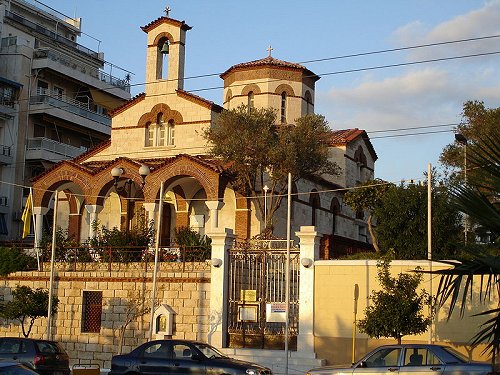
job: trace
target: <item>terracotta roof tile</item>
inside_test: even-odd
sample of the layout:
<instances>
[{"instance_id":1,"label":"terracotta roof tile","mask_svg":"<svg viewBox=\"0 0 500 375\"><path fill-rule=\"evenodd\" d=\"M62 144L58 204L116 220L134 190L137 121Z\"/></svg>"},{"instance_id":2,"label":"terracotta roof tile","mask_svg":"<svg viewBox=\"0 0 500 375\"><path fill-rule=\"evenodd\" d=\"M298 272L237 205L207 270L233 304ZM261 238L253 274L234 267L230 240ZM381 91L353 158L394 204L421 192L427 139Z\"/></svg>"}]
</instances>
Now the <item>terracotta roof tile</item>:
<instances>
[{"instance_id":1,"label":"terracotta roof tile","mask_svg":"<svg viewBox=\"0 0 500 375\"><path fill-rule=\"evenodd\" d=\"M223 79L230 73L234 71L243 70L253 69L254 68L267 67L284 68L289 69L300 70L306 73L306 75L315 80L318 80L320 77L315 74L311 71L305 67L299 64L285 61L274 58L268 55L266 58L238 64L234 65L219 76Z\"/></svg>"},{"instance_id":2,"label":"terracotta roof tile","mask_svg":"<svg viewBox=\"0 0 500 375\"><path fill-rule=\"evenodd\" d=\"M184 30L189 30L193 27L191 27L184 22L186 21L179 21L168 17L162 16L153 21L146 25L141 27L142 30L146 33L163 23L167 23L172 25L177 26Z\"/></svg>"},{"instance_id":3,"label":"terracotta roof tile","mask_svg":"<svg viewBox=\"0 0 500 375\"><path fill-rule=\"evenodd\" d=\"M329 144L331 146L337 146L346 145L351 142L360 137L365 140L367 146L374 161L378 159L378 157L366 131L356 128L352 128L354 129L334 130L331 131L331 136Z\"/></svg>"},{"instance_id":4,"label":"terracotta roof tile","mask_svg":"<svg viewBox=\"0 0 500 375\"><path fill-rule=\"evenodd\" d=\"M146 95L145 93L141 93L137 95L108 113L111 117L113 117L129 108L138 102L139 102L145 99Z\"/></svg>"}]
</instances>

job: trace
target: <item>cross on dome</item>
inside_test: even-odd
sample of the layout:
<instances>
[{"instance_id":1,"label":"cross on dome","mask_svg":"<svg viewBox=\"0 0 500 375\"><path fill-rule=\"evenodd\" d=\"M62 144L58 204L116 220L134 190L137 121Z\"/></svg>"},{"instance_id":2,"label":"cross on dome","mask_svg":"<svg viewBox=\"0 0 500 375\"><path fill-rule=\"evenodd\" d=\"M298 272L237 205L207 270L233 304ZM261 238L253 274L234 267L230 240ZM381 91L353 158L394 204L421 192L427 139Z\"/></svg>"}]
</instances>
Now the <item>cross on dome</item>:
<instances>
[{"instance_id":1,"label":"cross on dome","mask_svg":"<svg viewBox=\"0 0 500 375\"><path fill-rule=\"evenodd\" d=\"M169 12L170 14L171 8L168 6L166 6L164 10L165 13L168 18L169 16Z\"/></svg>"},{"instance_id":2,"label":"cross on dome","mask_svg":"<svg viewBox=\"0 0 500 375\"><path fill-rule=\"evenodd\" d=\"M271 57L271 54L273 49L271 45L267 48L268 54L268 56Z\"/></svg>"}]
</instances>

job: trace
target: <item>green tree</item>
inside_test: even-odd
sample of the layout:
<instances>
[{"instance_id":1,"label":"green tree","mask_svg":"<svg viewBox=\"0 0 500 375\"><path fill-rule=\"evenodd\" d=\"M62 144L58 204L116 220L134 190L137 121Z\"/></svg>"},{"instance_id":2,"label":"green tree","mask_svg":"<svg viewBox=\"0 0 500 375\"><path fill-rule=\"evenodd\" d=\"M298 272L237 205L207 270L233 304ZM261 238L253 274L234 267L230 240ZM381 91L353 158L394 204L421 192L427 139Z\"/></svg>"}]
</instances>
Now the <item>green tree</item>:
<instances>
[{"instance_id":1,"label":"green tree","mask_svg":"<svg viewBox=\"0 0 500 375\"><path fill-rule=\"evenodd\" d=\"M16 248L12 248L0 247L0 275L5 276L13 272L31 270L36 269L37 265L35 258L24 253L23 249Z\"/></svg>"},{"instance_id":2,"label":"green tree","mask_svg":"<svg viewBox=\"0 0 500 375\"><path fill-rule=\"evenodd\" d=\"M48 307L49 295L48 291L38 288L34 290L27 286L17 286L13 293L13 301L4 302L0 311L0 316L6 319L18 321L21 325L24 337L28 337L36 319L48 316ZM52 310L52 314L57 313L57 308L59 301L57 297L53 297Z\"/></svg>"},{"instance_id":3,"label":"green tree","mask_svg":"<svg viewBox=\"0 0 500 375\"><path fill-rule=\"evenodd\" d=\"M486 108L482 101L466 101L463 106L462 119L461 123L457 126L456 131L464 136L467 141L467 154L479 153L481 149L476 146L482 142L479 141L498 133L500 121L500 107L496 108ZM456 179L463 180L465 155L464 144L457 141L446 146L443 150L440 157L440 161L444 166L449 168L454 171L458 170L461 174L452 173L452 180L456 181ZM477 170L468 166L467 171L469 181L473 179Z\"/></svg>"},{"instance_id":4,"label":"green tree","mask_svg":"<svg viewBox=\"0 0 500 375\"><path fill-rule=\"evenodd\" d=\"M402 184L398 186L393 185L385 191L374 211L377 221L376 231L381 248L386 251L390 248L394 250L396 259L427 259L428 215L428 200L427 185L412 184L406 185ZM450 197L446 188L434 186L432 198L432 229L433 259L449 259L456 255L461 239L461 217L459 211L450 204Z\"/></svg>"},{"instance_id":5,"label":"green tree","mask_svg":"<svg viewBox=\"0 0 500 375\"><path fill-rule=\"evenodd\" d=\"M452 191L452 204L480 225L489 230L492 235L500 233L500 136L498 131L490 135L482 135L474 144L469 155L470 167L474 169L477 176L469 184L456 186ZM487 246L477 247L460 264L449 263L452 268L433 272L442 275L437 295L439 307L449 302L449 317L458 305L462 317L466 307L472 300L476 281L480 283L479 302L484 304L492 298L500 299L500 242L498 236ZM484 309L479 315L489 317L472 340L472 345L476 346L481 343L487 343L484 353L489 352L495 362L500 350L500 308ZM500 125L500 120L497 124L497 130Z\"/></svg>"},{"instance_id":6,"label":"green tree","mask_svg":"<svg viewBox=\"0 0 500 375\"><path fill-rule=\"evenodd\" d=\"M385 193L392 185L380 179L375 179L364 182L356 187L356 188L349 191L344 195L344 202L348 205L356 212L364 211L368 211L368 218L367 222L369 231L375 251L379 254L381 252L376 233L373 227L373 220L375 208L380 204Z\"/></svg>"},{"instance_id":7,"label":"green tree","mask_svg":"<svg viewBox=\"0 0 500 375\"><path fill-rule=\"evenodd\" d=\"M397 340L399 345L403 336L407 335L424 333L431 322L431 317L424 317L423 312L423 308L430 305L430 299L428 293L424 290L417 294L417 289L422 280L423 275L419 273L410 274L408 273L401 273L396 277L390 276L390 261L386 258L378 262L377 267L377 278L382 288L380 291L372 291L371 298L372 304L365 309L365 318L361 320L357 324L361 332L365 333L372 338L391 337Z\"/></svg>"},{"instance_id":8,"label":"green tree","mask_svg":"<svg viewBox=\"0 0 500 375\"><path fill-rule=\"evenodd\" d=\"M324 117L319 115L308 115L298 119L294 125L276 125L276 113L274 109L258 108L249 109L243 105L235 109L224 111L218 117L214 125L207 130L204 135L211 145L211 155L221 160L229 171L233 186L244 195L252 195L262 217L267 217L266 229L272 228L272 217L279 207L287 189L287 177L290 172L295 180L323 174L337 174L339 169L337 165L328 159L328 143L331 132ZM264 216L264 195L262 190L266 184L269 188L267 212Z\"/></svg>"}]
</instances>

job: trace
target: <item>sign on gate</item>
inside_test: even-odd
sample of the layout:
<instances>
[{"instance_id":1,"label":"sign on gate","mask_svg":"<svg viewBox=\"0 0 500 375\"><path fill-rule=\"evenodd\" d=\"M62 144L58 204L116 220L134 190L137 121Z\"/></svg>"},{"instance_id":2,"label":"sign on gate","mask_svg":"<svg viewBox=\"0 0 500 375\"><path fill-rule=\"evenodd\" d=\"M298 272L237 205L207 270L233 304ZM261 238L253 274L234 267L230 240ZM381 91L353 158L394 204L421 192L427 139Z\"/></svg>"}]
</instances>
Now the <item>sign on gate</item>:
<instances>
[{"instance_id":1,"label":"sign on gate","mask_svg":"<svg viewBox=\"0 0 500 375\"><path fill-rule=\"evenodd\" d=\"M266 306L266 321L269 322L283 323L286 322L286 304L281 302L275 302L273 303L267 303Z\"/></svg>"}]
</instances>

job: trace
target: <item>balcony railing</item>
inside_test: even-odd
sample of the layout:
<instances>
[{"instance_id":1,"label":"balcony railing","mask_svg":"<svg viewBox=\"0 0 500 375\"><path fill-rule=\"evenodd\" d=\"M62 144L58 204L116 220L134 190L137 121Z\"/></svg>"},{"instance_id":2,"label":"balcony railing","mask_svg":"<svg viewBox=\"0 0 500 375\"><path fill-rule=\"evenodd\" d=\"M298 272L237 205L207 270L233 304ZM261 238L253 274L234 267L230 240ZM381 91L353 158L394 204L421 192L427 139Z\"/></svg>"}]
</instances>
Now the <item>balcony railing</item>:
<instances>
[{"instance_id":1,"label":"balcony railing","mask_svg":"<svg viewBox=\"0 0 500 375\"><path fill-rule=\"evenodd\" d=\"M109 116L102 115L90 109L90 105L70 98L57 96L48 94L46 90L38 90L37 95L30 97L30 104L46 104L48 107L61 109L99 123L107 126L111 126L111 120Z\"/></svg>"},{"instance_id":2,"label":"balcony railing","mask_svg":"<svg viewBox=\"0 0 500 375\"><path fill-rule=\"evenodd\" d=\"M87 150L85 147L80 147L80 148L73 146L42 137L28 139L27 150L30 151L42 151L51 152L62 156L66 158L73 158L81 154Z\"/></svg>"},{"instance_id":3,"label":"balcony railing","mask_svg":"<svg viewBox=\"0 0 500 375\"><path fill-rule=\"evenodd\" d=\"M12 156L11 153L11 147L9 146L0 145L0 155L9 157Z\"/></svg>"},{"instance_id":4,"label":"balcony railing","mask_svg":"<svg viewBox=\"0 0 500 375\"><path fill-rule=\"evenodd\" d=\"M19 23L39 33L49 37L69 47L71 47L85 54L97 59L102 60L98 52L96 52L56 33L23 17L23 16L13 13L9 11L5 11L6 18L10 19Z\"/></svg>"},{"instance_id":5,"label":"balcony railing","mask_svg":"<svg viewBox=\"0 0 500 375\"><path fill-rule=\"evenodd\" d=\"M79 71L103 82L108 83L125 91L130 93L130 85L128 81L124 79L120 79L104 72L98 68L87 65L83 65L77 62L75 59L58 52L49 48L40 48L35 51L34 56L35 59L43 59L47 58L66 66Z\"/></svg>"}]
</instances>

